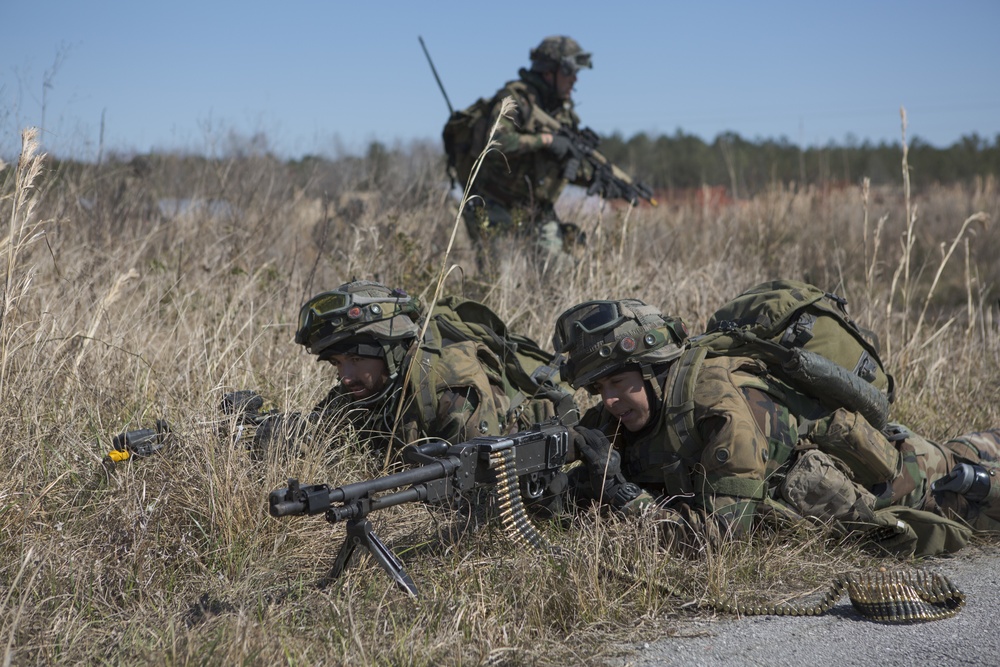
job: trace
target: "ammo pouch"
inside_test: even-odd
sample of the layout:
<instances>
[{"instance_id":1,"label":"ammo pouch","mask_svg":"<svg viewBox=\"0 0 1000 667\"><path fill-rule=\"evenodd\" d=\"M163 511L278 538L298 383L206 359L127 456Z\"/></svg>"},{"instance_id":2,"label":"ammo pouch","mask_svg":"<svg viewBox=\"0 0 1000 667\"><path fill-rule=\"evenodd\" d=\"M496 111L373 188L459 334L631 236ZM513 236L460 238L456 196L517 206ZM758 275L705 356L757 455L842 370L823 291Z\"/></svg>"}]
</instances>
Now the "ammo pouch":
<instances>
[{"instance_id":1,"label":"ammo pouch","mask_svg":"<svg viewBox=\"0 0 1000 667\"><path fill-rule=\"evenodd\" d=\"M837 521L848 522L871 522L874 517L872 509L876 500L873 494L852 481L844 471L826 454L819 450L806 450L799 455L779 487L780 497L802 516L815 518L825 522Z\"/></svg>"},{"instance_id":2,"label":"ammo pouch","mask_svg":"<svg viewBox=\"0 0 1000 667\"><path fill-rule=\"evenodd\" d=\"M901 457L894 444L858 414L839 408L830 417L812 424L806 436L822 451L842 461L850 471L855 482L867 488L883 483L890 483L901 471Z\"/></svg>"}]
</instances>

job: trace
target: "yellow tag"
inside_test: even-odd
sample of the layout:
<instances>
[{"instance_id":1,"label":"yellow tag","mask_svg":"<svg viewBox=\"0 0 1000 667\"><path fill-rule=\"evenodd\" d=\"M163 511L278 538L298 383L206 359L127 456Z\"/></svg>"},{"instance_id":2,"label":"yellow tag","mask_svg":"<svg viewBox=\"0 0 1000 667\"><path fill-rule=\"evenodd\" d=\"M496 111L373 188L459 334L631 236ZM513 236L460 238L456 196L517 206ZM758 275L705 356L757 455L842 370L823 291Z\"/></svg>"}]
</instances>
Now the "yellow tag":
<instances>
[{"instance_id":1,"label":"yellow tag","mask_svg":"<svg viewBox=\"0 0 1000 667\"><path fill-rule=\"evenodd\" d=\"M121 451L117 450L113 450L108 453L109 458L114 462L118 462L126 460L130 458L130 454L127 450Z\"/></svg>"}]
</instances>

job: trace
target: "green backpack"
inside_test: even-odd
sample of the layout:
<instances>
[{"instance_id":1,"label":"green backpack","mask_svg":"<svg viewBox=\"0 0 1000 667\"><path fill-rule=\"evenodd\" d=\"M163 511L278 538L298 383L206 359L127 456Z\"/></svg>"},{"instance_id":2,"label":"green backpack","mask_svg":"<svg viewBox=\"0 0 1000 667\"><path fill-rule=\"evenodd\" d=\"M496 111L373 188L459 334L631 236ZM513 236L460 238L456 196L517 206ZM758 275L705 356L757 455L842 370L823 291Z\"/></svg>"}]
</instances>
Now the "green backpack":
<instances>
[{"instance_id":1,"label":"green backpack","mask_svg":"<svg viewBox=\"0 0 1000 667\"><path fill-rule=\"evenodd\" d=\"M451 114L443 129L442 135L447 162L447 169L453 188L456 183L464 188L468 182L475 161L485 147L492 101L485 98L481 98L467 108L455 111Z\"/></svg>"},{"instance_id":2,"label":"green backpack","mask_svg":"<svg viewBox=\"0 0 1000 667\"><path fill-rule=\"evenodd\" d=\"M860 327L848 316L845 299L803 282L787 280L776 280L757 285L724 305L709 319L705 334L691 339L691 349L702 350L704 356L745 356L765 361L771 372L797 390L814 397L833 409L842 408L861 413L876 429L882 429L888 420L889 406L894 399L894 381L879 357L879 343L875 333Z\"/></svg>"},{"instance_id":3,"label":"green backpack","mask_svg":"<svg viewBox=\"0 0 1000 667\"><path fill-rule=\"evenodd\" d=\"M444 345L449 342L472 341L482 343L498 357L502 366L500 370L505 393L510 401L509 413L529 412L528 423L541 422L554 414L569 420L577 411L571 387L561 380L559 373L559 358L544 350L533 340L525 336L511 333L504 322L491 310L481 303L456 296L448 296L439 300L433 310L430 322L438 328Z\"/></svg>"}]
</instances>

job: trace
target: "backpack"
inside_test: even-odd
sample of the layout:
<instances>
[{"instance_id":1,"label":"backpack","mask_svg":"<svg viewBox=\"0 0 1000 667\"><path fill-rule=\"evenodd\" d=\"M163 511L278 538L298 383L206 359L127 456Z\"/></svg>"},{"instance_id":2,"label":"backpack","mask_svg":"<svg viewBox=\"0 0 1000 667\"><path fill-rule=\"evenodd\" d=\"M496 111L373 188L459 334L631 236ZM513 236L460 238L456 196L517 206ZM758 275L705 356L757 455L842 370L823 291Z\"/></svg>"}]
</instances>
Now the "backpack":
<instances>
[{"instance_id":1,"label":"backpack","mask_svg":"<svg viewBox=\"0 0 1000 667\"><path fill-rule=\"evenodd\" d=\"M442 136L447 162L447 169L453 188L456 183L464 188L470 178L475 161L485 147L492 101L486 98L481 98L467 108L455 111L450 115L443 129Z\"/></svg>"},{"instance_id":2,"label":"backpack","mask_svg":"<svg viewBox=\"0 0 1000 667\"><path fill-rule=\"evenodd\" d=\"M472 341L483 344L499 359L501 367L493 370L499 372L504 391L510 402L508 413L509 420L527 412L523 425L541 422L555 415L565 420L577 412L572 390L559 376L559 358L543 349L531 338L510 332L503 320L483 304L456 296L447 296L438 301L431 314L431 323L440 332L442 343Z\"/></svg>"},{"instance_id":3,"label":"backpack","mask_svg":"<svg viewBox=\"0 0 1000 667\"><path fill-rule=\"evenodd\" d=\"M847 315L846 299L802 282L787 280L775 280L757 285L724 305L709 319L705 334L691 339L691 349L700 351L701 356L744 356L764 361L772 373L795 389L815 398L831 409L844 408L862 414L876 429L882 429L888 420L889 406L894 399L894 380L879 357L879 342L874 333L859 326Z\"/></svg>"}]
</instances>

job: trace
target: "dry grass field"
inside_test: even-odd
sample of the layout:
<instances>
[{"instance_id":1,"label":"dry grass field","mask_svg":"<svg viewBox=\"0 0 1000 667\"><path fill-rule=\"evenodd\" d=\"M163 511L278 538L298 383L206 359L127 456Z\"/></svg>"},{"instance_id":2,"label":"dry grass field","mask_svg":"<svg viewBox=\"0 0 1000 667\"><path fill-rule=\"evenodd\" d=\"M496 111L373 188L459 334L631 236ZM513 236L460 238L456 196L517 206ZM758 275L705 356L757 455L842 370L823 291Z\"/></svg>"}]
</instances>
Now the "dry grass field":
<instances>
[{"instance_id":1,"label":"dry grass field","mask_svg":"<svg viewBox=\"0 0 1000 667\"><path fill-rule=\"evenodd\" d=\"M199 171L178 172L168 160L142 169L119 165L47 172L28 136L21 162L0 169L0 259L4 280L0 317L0 468L10 471L0 483L0 648L5 664L595 665L621 641L668 636L701 612L688 602L719 594L769 601L819 589L837 572L876 565L874 557L818 533L762 535L697 558L663 553L650 526L583 515L570 526L539 527L567 556L561 560L523 551L493 527L453 540L443 538L446 518L421 506L396 507L373 516L378 533L400 556L423 594L416 602L403 595L371 560L365 558L331 586L318 588L344 535L317 516L275 520L266 511L266 494L289 478L341 484L381 472L346 440L298 457L277 453L261 463L218 434L220 398L229 390L255 388L277 409L308 410L335 379L292 341L298 307L309 295L354 278L374 278L429 299L443 269L462 254L444 255L455 219L432 162L368 164L367 193L351 198L348 183L287 187L287 165L252 156L205 162ZM720 303L759 281L778 277L804 279L848 297L853 316L877 331L900 390L893 417L934 439L1000 424L1000 236L993 225L1000 211L1000 190L995 180L918 192L849 190L835 193L781 186L721 208L663 204L659 208L566 207L562 216L581 224L589 242L575 272L541 275L522 239L494 239L481 269L448 272L444 290L482 300L520 331L548 344L556 315L583 299L635 296L683 317L695 332ZM120 463L108 474L101 464L113 434L150 425L167 418L175 432L172 445L154 457ZM684 600L602 574L623 560L685 591Z\"/></svg>"}]
</instances>

